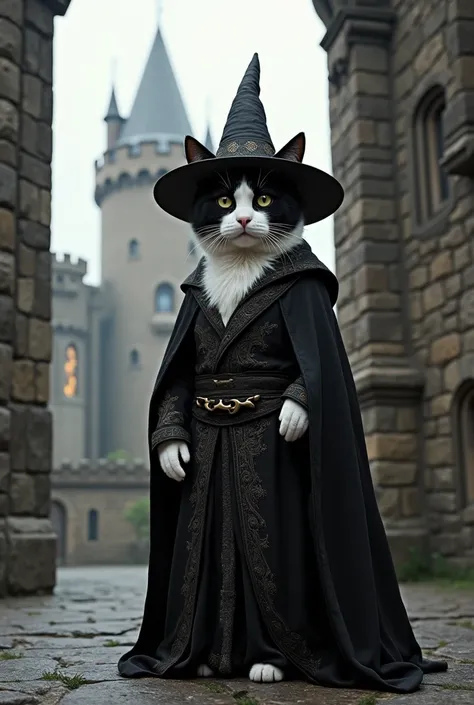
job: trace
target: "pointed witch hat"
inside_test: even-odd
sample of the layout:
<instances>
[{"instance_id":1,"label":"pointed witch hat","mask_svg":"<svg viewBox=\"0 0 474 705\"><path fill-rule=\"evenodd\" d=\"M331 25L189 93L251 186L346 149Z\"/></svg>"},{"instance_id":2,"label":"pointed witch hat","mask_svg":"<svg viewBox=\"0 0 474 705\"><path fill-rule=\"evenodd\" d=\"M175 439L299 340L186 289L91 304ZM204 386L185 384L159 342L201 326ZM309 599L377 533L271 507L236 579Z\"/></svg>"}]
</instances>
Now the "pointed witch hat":
<instances>
[{"instance_id":1,"label":"pointed witch hat","mask_svg":"<svg viewBox=\"0 0 474 705\"><path fill-rule=\"evenodd\" d=\"M188 163L165 174L155 184L154 197L159 206L174 217L189 222L198 184L214 174L236 167L269 169L287 178L298 191L306 225L319 221L333 214L341 205L344 195L342 187L334 177L323 171L302 162L305 146L305 134L301 132L276 153L267 127L265 111L260 99L260 66L258 56L255 53L242 80L229 112L216 156L191 136L185 137L185 152Z\"/></svg>"}]
</instances>

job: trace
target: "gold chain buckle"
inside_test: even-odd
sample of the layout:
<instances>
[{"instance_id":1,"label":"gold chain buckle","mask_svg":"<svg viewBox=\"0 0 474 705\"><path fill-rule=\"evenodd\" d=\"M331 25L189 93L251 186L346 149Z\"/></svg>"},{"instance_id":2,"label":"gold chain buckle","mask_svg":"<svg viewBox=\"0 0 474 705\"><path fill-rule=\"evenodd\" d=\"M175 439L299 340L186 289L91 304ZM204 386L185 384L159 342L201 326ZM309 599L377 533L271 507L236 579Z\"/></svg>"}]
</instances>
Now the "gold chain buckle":
<instances>
[{"instance_id":1,"label":"gold chain buckle","mask_svg":"<svg viewBox=\"0 0 474 705\"><path fill-rule=\"evenodd\" d=\"M242 408L255 408L255 403L260 399L260 395L254 395L243 401L236 399L230 399L228 403L224 403L222 399L217 400L204 397L196 397L196 405L200 408L204 408L209 411L221 410L226 411L230 414L235 414Z\"/></svg>"}]
</instances>

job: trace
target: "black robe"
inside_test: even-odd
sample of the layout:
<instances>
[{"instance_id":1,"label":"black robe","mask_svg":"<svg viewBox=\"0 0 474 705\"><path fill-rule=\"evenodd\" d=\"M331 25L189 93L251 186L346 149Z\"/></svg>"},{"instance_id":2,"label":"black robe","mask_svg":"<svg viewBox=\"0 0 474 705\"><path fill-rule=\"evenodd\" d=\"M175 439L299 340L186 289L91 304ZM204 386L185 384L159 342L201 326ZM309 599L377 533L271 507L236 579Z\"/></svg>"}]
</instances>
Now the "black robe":
<instances>
[{"instance_id":1,"label":"black robe","mask_svg":"<svg viewBox=\"0 0 474 705\"><path fill-rule=\"evenodd\" d=\"M159 373L150 404L149 433L151 476L151 541L148 586L143 622L136 646L118 661L122 676L193 677L200 662L208 664L220 675L240 675L255 662L267 662L283 668L290 677L303 677L322 685L408 692L418 689L424 672L446 669L446 663L423 660L404 608L372 484L356 390L333 309L338 289L336 278L303 243L254 284L225 327L218 312L208 305L201 285L202 261L183 285L185 297ZM156 445L172 438L190 443L191 459L182 483L169 479L159 466ZM279 414L284 398L293 398L308 409L309 431L299 440L289 444L279 434ZM233 399L255 399L234 414L213 407L220 397L230 409ZM206 410L204 400L213 397Z\"/></svg>"}]
</instances>

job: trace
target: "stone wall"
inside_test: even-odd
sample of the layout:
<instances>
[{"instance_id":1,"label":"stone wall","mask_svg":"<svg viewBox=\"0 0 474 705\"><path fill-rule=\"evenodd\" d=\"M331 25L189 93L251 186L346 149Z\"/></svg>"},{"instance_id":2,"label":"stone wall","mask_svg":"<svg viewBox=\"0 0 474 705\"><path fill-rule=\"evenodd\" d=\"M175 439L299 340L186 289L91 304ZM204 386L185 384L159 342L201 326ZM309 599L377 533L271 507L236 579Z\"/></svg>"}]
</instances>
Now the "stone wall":
<instances>
[{"instance_id":1,"label":"stone wall","mask_svg":"<svg viewBox=\"0 0 474 705\"><path fill-rule=\"evenodd\" d=\"M53 88L52 83L53 15L65 13L70 0L1 0L0 6L0 595L51 591L55 582L55 540L50 521L50 484L52 424L48 404L48 380L51 351L50 307L50 233Z\"/></svg>"},{"instance_id":2,"label":"stone wall","mask_svg":"<svg viewBox=\"0 0 474 705\"><path fill-rule=\"evenodd\" d=\"M56 529L59 539L58 561L66 565L123 564L135 562L145 562L148 556L146 540L143 545L138 541L133 528L124 515L126 508L140 499L149 499L149 470L140 460L130 464L121 461L113 462L104 460L94 461L85 459L76 464L64 462L52 473L52 496ZM97 534L92 539L89 533L89 515L92 509L97 515Z\"/></svg>"},{"instance_id":3,"label":"stone wall","mask_svg":"<svg viewBox=\"0 0 474 705\"><path fill-rule=\"evenodd\" d=\"M439 550L446 554L472 555L471 509L464 506L453 444L453 399L462 381L474 374L473 341L473 241L474 193L469 175L469 129L458 120L461 112L470 127L468 111L474 94L473 4L464 0L355 0L349 10L341 0L312 0L328 30L321 45L328 51L331 137L334 173L344 186L347 196L334 221L337 273L340 280L339 321L352 366L362 408L368 451L379 504L396 561L404 561L410 548ZM445 88L447 108L444 119L445 153L450 154L450 197L442 212L423 229L415 225L413 117L418 102L429 87L441 80ZM449 103L461 95L454 114Z\"/></svg>"}]
</instances>

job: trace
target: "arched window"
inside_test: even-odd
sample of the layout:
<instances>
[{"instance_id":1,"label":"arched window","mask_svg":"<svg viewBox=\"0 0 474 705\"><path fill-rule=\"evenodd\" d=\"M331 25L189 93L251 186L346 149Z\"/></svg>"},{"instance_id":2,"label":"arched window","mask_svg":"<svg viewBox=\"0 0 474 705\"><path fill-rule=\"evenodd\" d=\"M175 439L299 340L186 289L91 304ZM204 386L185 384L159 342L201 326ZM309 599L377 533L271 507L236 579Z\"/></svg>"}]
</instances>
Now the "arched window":
<instances>
[{"instance_id":1,"label":"arched window","mask_svg":"<svg viewBox=\"0 0 474 705\"><path fill-rule=\"evenodd\" d=\"M446 173L440 163L444 155L443 117L445 106L444 90L439 86L430 90L420 102L414 116L415 178L416 206L416 218L419 225L434 217L449 197L449 184Z\"/></svg>"},{"instance_id":2,"label":"arched window","mask_svg":"<svg viewBox=\"0 0 474 705\"><path fill-rule=\"evenodd\" d=\"M96 509L91 509L88 514L88 541L97 541L98 539L99 528L98 524L99 520L99 513Z\"/></svg>"},{"instance_id":3,"label":"arched window","mask_svg":"<svg viewBox=\"0 0 474 705\"><path fill-rule=\"evenodd\" d=\"M462 494L464 506L474 503L474 379L470 384L465 387L458 396L457 414L458 448L458 456L460 468Z\"/></svg>"},{"instance_id":4,"label":"arched window","mask_svg":"<svg viewBox=\"0 0 474 705\"><path fill-rule=\"evenodd\" d=\"M174 290L171 284L167 283L163 283L158 285L155 292L155 312L160 313L164 312L168 313L174 311Z\"/></svg>"},{"instance_id":5,"label":"arched window","mask_svg":"<svg viewBox=\"0 0 474 705\"><path fill-rule=\"evenodd\" d=\"M65 349L65 361L63 367L65 376L65 380L63 388L64 395L68 398L73 398L77 396L78 374L78 357L76 345L70 342Z\"/></svg>"},{"instance_id":6,"label":"arched window","mask_svg":"<svg viewBox=\"0 0 474 705\"><path fill-rule=\"evenodd\" d=\"M137 239L134 238L129 241L128 245L128 249L129 259L138 259L140 250L139 243Z\"/></svg>"},{"instance_id":7,"label":"arched window","mask_svg":"<svg viewBox=\"0 0 474 705\"><path fill-rule=\"evenodd\" d=\"M130 366L133 368L138 368L140 365L140 355L138 350L136 349L132 349L130 353Z\"/></svg>"}]
</instances>

